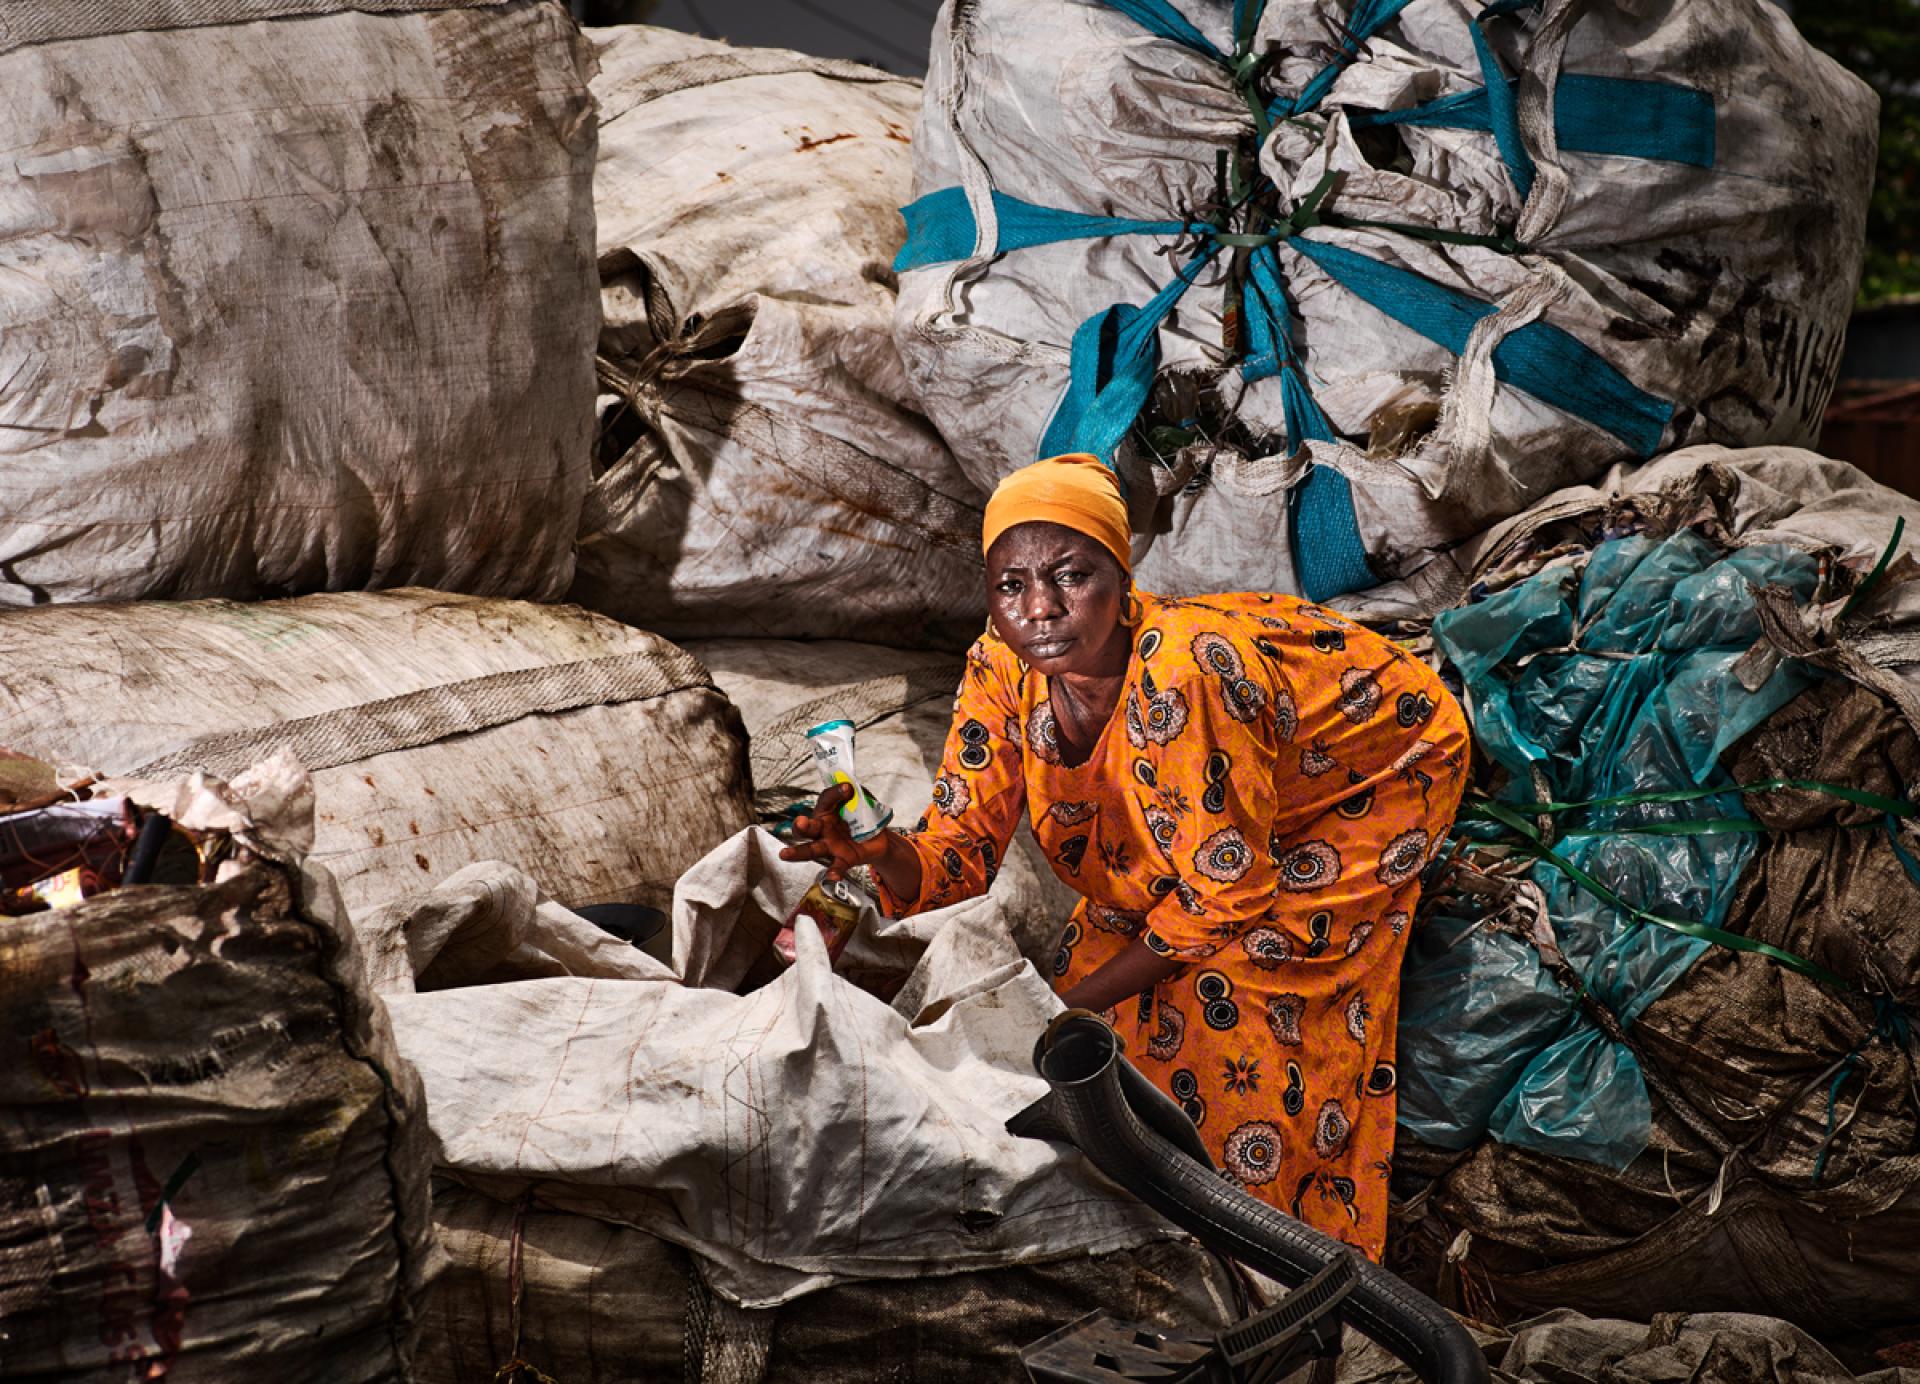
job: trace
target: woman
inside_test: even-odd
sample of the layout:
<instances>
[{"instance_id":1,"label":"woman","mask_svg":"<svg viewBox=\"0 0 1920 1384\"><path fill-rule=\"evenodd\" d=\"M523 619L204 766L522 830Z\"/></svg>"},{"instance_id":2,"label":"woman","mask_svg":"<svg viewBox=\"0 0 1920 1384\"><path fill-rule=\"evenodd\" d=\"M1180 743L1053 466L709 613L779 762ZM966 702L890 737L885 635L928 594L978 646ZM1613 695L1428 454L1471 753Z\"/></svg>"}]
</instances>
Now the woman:
<instances>
[{"instance_id":1,"label":"woman","mask_svg":"<svg viewBox=\"0 0 1920 1384\"><path fill-rule=\"evenodd\" d=\"M983 533L992 628L970 652L930 810L916 829L853 843L837 813L848 790L824 793L783 858L871 868L895 917L958 902L988 889L1024 809L1057 874L1082 895L1051 966L1062 1001L1106 1014L1136 1064L1189 1113L1222 1169L1251 1193L1378 1258L1383 1248L1395 1110L1394 1048L1399 972L1422 869L1440 845L1462 796L1469 735L1460 708L1431 671L1390 642L1323 609L1288 597L1242 593L1175 601L1132 590L1126 510L1110 470L1089 455L1042 460L1005 478L988 503Z\"/></svg>"}]
</instances>

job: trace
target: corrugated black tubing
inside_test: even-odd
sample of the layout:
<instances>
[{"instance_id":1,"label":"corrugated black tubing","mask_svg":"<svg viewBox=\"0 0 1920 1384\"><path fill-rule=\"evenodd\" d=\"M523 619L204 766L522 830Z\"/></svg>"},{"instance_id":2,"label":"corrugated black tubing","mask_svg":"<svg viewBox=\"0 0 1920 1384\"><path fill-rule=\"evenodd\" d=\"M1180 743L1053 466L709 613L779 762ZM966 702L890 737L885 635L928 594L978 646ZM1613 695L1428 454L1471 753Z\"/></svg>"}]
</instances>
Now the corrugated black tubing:
<instances>
[{"instance_id":1,"label":"corrugated black tubing","mask_svg":"<svg viewBox=\"0 0 1920 1384\"><path fill-rule=\"evenodd\" d=\"M1302 1283L1339 1256L1352 1256L1358 1280L1343 1309L1346 1321L1411 1367L1429 1384L1487 1384L1486 1359L1463 1326L1435 1302L1343 1244L1264 1204L1225 1181L1213 1166L1187 1115L1123 1058L1113 1029L1092 1013L1071 1012L1052 1024L1036 1048L1036 1068L1052 1089L1040 1108L1009 1123L1015 1133L1065 1137L1100 1171L1211 1248L1292 1287Z\"/></svg>"}]
</instances>

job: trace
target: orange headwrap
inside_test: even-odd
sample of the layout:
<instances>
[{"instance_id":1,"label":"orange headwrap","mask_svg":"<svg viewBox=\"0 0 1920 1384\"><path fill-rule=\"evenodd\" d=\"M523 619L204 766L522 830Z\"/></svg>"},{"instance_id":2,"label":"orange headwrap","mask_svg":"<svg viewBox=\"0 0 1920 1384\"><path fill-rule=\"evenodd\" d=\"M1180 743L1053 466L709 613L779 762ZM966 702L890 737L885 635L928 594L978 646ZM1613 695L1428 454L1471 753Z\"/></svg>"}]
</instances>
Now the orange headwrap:
<instances>
[{"instance_id":1,"label":"orange headwrap","mask_svg":"<svg viewBox=\"0 0 1920 1384\"><path fill-rule=\"evenodd\" d=\"M1115 557L1124 572L1131 572L1131 541L1127 510L1114 473L1092 454L1074 453L1037 461L1007 475L1000 481L986 505L983 529L983 554L1008 529L1027 522L1051 522L1091 537Z\"/></svg>"}]
</instances>

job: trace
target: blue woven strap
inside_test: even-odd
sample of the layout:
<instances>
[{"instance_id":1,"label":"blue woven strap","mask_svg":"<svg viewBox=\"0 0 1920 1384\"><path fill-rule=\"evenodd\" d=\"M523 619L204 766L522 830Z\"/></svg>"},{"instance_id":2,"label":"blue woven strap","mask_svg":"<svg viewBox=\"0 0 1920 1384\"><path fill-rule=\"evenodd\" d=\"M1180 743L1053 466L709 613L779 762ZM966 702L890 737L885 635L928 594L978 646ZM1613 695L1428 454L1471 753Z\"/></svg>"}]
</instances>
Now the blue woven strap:
<instances>
[{"instance_id":1,"label":"blue woven strap","mask_svg":"<svg viewBox=\"0 0 1920 1384\"><path fill-rule=\"evenodd\" d=\"M1675 406L1634 386L1607 360L1564 331L1540 320L1507 334L1492 354L1496 378L1610 433L1642 458L1655 454ZM1329 243L1302 237L1291 239L1290 246L1352 292L1398 322L1457 355L1464 353L1474 325L1497 310L1495 306L1421 276Z\"/></svg>"},{"instance_id":2,"label":"blue woven strap","mask_svg":"<svg viewBox=\"0 0 1920 1384\"><path fill-rule=\"evenodd\" d=\"M1209 244L1143 307L1119 304L1096 313L1079 325L1072 342L1070 382L1043 434L1038 454L1044 456L1073 452L1088 452L1111 465L1114 452L1145 406L1159 365L1158 329L1163 321L1218 248Z\"/></svg>"},{"instance_id":3,"label":"blue woven strap","mask_svg":"<svg viewBox=\"0 0 1920 1384\"><path fill-rule=\"evenodd\" d=\"M1472 22L1468 27L1482 76L1488 108L1489 121L1503 162L1516 191L1523 203L1531 191L1534 175L1534 163L1520 134L1514 85L1507 80L1479 22Z\"/></svg>"},{"instance_id":4,"label":"blue woven strap","mask_svg":"<svg viewBox=\"0 0 1920 1384\"><path fill-rule=\"evenodd\" d=\"M1248 259L1248 278L1243 300L1243 318L1247 330L1250 350L1242 364L1242 377L1250 384L1281 374L1282 367L1296 358L1289 329L1293 306L1286 292L1275 249L1270 245L1256 248Z\"/></svg>"},{"instance_id":5,"label":"blue woven strap","mask_svg":"<svg viewBox=\"0 0 1920 1384\"><path fill-rule=\"evenodd\" d=\"M1228 66L1232 66L1231 60L1187 19L1165 0L1100 0L1108 7L1126 15L1149 32L1172 41ZM1236 4L1236 26L1242 18L1240 6Z\"/></svg>"},{"instance_id":6,"label":"blue woven strap","mask_svg":"<svg viewBox=\"0 0 1920 1384\"><path fill-rule=\"evenodd\" d=\"M1290 498L1289 529L1293 562L1302 594L1312 601L1322 601L1375 585L1379 580L1368 564L1355 513L1350 480L1339 471L1316 465L1293 491Z\"/></svg>"},{"instance_id":7,"label":"blue woven strap","mask_svg":"<svg viewBox=\"0 0 1920 1384\"><path fill-rule=\"evenodd\" d=\"M1344 70L1358 54L1361 46L1400 14L1412 0L1362 0L1349 17L1347 28L1336 56L1314 75L1291 101L1283 99L1275 102L1270 109L1271 118L1282 119L1306 113L1318 106Z\"/></svg>"},{"instance_id":8,"label":"blue woven strap","mask_svg":"<svg viewBox=\"0 0 1920 1384\"><path fill-rule=\"evenodd\" d=\"M1637 158L1712 168L1716 150L1716 110L1711 92L1667 82L1576 74L1561 75L1555 93L1556 142L1562 150L1576 153ZM1493 131L1487 88L1454 94L1399 111L1353 113L1349 120L1355 129L1398 124L1489 132Z\"/></svg>"},{"instance_id":9,"label":"blue woven strap","mask_svg":"<svg viewBox=\"0 0 1920 1384\"><path fill-rule=\"evenodd\" d=\"M1186 222L1116 218L1039 206L996 191L991 194L998 228L996 245L984 247L984 253L995 254L1067 240L1104 238L1124 234L1178 235L1189 229ZM957 186L934 191L901 209L908 235L893 264L898 272L971 257L976 251L978 228L965 191Z\"/></svg>"}]
</instances>

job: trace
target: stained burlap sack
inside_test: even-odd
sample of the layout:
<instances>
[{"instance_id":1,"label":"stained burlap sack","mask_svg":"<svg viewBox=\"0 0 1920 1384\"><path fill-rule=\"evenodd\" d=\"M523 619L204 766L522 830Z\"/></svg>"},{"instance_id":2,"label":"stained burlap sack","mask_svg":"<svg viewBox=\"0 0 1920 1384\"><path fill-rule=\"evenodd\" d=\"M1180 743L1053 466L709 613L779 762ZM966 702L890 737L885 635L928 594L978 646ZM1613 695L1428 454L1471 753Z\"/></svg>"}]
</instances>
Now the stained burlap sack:
<instances>
[{"instance_id":1,"label":"stained burlap sack","mask_svg":"<svg viewBox=\"0 0 1920 1384\"><path fill-rule=\"evenodd\" d=\"M692 1249L716 1294L741 1307L770 1308L839 1282L905 1279L1138 1247L1174 1233L1164 1220L1093 1173L1072 1150L1007 1133L1004 1123L1046 1089L1031 1067L1034 1038L1060 1007L1049 986L1020 954L991 897L897 922L869 918L840 961L890 985L891 1003L835 970L812 923L799 925L795 963L766 980L774 936L817 874L817 867L780 862L773 837L752 828L723 843L683 875L674 892L672 965L630 946L607 946L586 921L540 906L535 890L506 887L511 866L481 865L386 916L408 941L431 932L436 956L456 955L491 983L435 987L432 966L383 991L401 1052L422 1073L442 1171L480 1192L629 1225Z\"/></svg>"},{"instance_id":2,"label":"stained burlap sack","mask_svg":"<svg viewBox=\"0 0 1920 1384\"><path fill-rule=\"evenodd\" d=\"M13 0L0 24L0 178L11 189L0 247L0 606L148 597L259 596L409 584L551 600L565 592L588 467L595 304L592 274L594 117L584 78L590 57L563 8L536 0L132 0L111 4Z\"/></svg>"},{"instance_id":3,"label":"stained burlap sack","mask_svg":"<svg viewBox=\"0 0 1920 1384\"><path fill-rule=\"evenodd\" d=\"M1606 1380L1610 1384L1670 1384L1674 1381L1746 1381L1761 1384L1907 1384L1911 1371L1895 1367L1854 1369L1817 1340L1784 1321L1741 1312L1660 1312L1648 1322L1586 1317L1572 1310L1555 1309L1514 1325L1510 1330L1476 1329L1476 1334L1491 1367L1491 1377L1502 1384L1562 1384L1566 1381ZM1336 1384L1415 1384L1416 1374L1381 1348L1348 1331L1335 1376Z\"/></svg>"},{"instance_id":4,"label":"stained burlap sack","mask_svg":"<svg viewBox=\"0 0 1920 1384\"><path fill-rule=\"evenodd\" d=\"M335 875L356 918L478 859L524 860L555 898L570 904L632 900L664 906L681 871L750 819L744 748L736 717L697 662L664 640L576 609L408 591L330 594L246 605L223 601L58 607L12 613L0 625L0 744L110 774L160 775L201 767L225 774L284 747L313 773L320 806L314 857Z\"/></svg>"},{"instance_id":5,"label":"stained burlap sack","mask_svg":"<svg viewBox=\"0 0 1920 1384\"><path fill-rule=\"evenodd\" d=\"M601 432L572 599L671 636L852 637L903 646L965 647L985 611L977 538L983 499L912 401L890 334L896 284L889 263L899 243L918 84L863 65L746 48L640 26L598 31L601 150L595 181L604 322L599 347Z\"/></svg>"},{"instance_id":6,"label":"stained burlap sack","mask_svg":"<svg viewBox=\"0 0 1920 1384\"><path fill-rule=\"evenodd\" d=\"M488 1378L514 1358L569 1384L618 1384L633 1380L683 1380L698 1384L868 1384L875 1380L944 1384L1021 1378L1018 1350L1087 1313L1103 1307L1128 1321L1191 1328L1218 1326L1238 1315L1235 1282L1221 1261L1187 1241L1166 1241L1108 1254L1070 1256L994 1269L848 1284L829 1288L774 1309L741 1310L712 1293L685 1252L640 1230L490 1198L450 1185L435 1195L434 1222L451 1261L427 1303L417 1367L420 1384L458 1384Z\"/></svg>"},{"instance_id":7,"label":"stained burlap sack","mask_svg":"<svg viewBox=\"0 0 1920 1384\"><path fill-rule=\"evenodd\" d=\"M223 784L197 780L153 795L179 823L241 842L252 861L215 884L123 888L59 910L0 920L0 1104L8 1113L0 1128L0 1379L116 1382L134 1378L213 1384L247 1378L305 1384L385 1384L407 1378L422 1295L438 1264L429 1218L430 1145L419 1078L397 1054L384 1012L364 984L353 935L329 881L298 849L311 835L312 789L296 766L282 759Z\"/></svg>"},{"instance_id":8,"label":"stained burlap sack","mask_svg":"<svg viewBox=\"0 0 1920 1384\"><path fill-rule=\"evenodd\" d=\"M1854 576L1803 610L1761 595L1763 637L1749 661L1797 650L1831 673L1748 734L1720 761L1763 832L1727 909L1727 931L1802 956L1842 977L1838 984L1799 973L1766 956L1713 945L1645 1007L1623 1034L1655 1096L1648 1150L1620 1171L1487 1141L1459 1155L1401 1142L1402 1231L1395 1248L1404 1269L1477 1316L1498 1320L1558 1306L1643 1320L1663 1311L1766 1312L1827 1338L1911 1321L1905 1267L1920 1226L1920 1099L1911 1009L1916 950L1920 950L1920 873L1912 830L1883 803L1903 801L1920 765L1911 701L1914 567L1884 537L1907 503L1863 485L1808 486L1808 514L1791 513L1790 494L1713 464L1680 481L1510 527L1493 581L1529 564L1565 561L1581 526L1695 525L1708 532L1837 552L1861 574L1889 554L1877 585L1849 612ZM1879 795L1880 806L1812 788L1760 788L1781 779Z\"/></svg>"}]
</instances>

